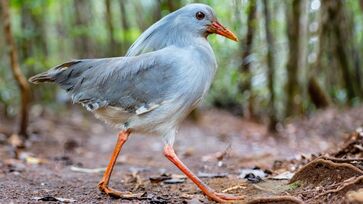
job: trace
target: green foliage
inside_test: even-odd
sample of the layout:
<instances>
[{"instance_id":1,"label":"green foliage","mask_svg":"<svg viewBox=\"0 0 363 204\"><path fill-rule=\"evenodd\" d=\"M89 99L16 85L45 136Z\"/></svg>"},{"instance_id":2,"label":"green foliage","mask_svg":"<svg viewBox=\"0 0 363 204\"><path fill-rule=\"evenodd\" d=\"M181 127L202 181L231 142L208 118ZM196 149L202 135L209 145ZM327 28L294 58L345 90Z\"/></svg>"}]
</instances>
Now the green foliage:
<instances>
[{"instance_id":1,"label":"green foliage","mask_svg":"<svg viewBox=\"0 0 363 204\"><path fill-rule=\"evenodd\" d=\"M87 16L86 24L76 25L75 0L11 0L12 26L18 47L20 66L27 77L39 72L44 71L60 63L80 56L95 57L107 57L110 47L109 37L105 17L105 6L102 0L87 0L92 12L81 11L83 15ZM243 107L247 107L248 99L253 92L256 98L256 107L264 116L268 112L269 98L270 94L267 85L267 63L266 59L267 47L265 36L263 9L262 1L257 1L257 13L255 38L250 59L251 63L252 89L240 92L238 84L248 76L241 74L240 67L245 40L248 11L248 0L221 1L217 0L200 0L196 2L209 4L214 8L220 22L232 30L238 35L240 42L236 43L219 36L210 36L209 39L215 52L219 66L215 81L205 104L212 106L217 102L227 108L232 104ZM165 1L162 7L157 10L158 0L145 0L125 1L126 16L129 28L124 31L120 9L120 1L111 0L112 21L115 41L120 48L117 52L122 56L126 51L128 46L134 42L143 30L152 24L158 17L167 15L170 11ZM280 118L284 116L286 96L285 87L287 77L286 70L286 64L289 53L286 34L288 29L286 11L292 4L288 1L271 1L272 15L271 27L275 41L274 49L276 82L275 90L277 111ZM13 109L17 108L18 92L10 71L6 49L0 49L0 103L6 104ZM340 78L334 79L327 70L322 70L316 75L336 104L345 105L348 99L346 91ZM347 0L345 9L348 9L354 21L352 42L358 45L359 53L363 52L363 17L359 1ZM51 104L57 97L58 90L53 86L33 87L35 103ZM314 33L309 33L308 46L308 55L317 51L319 41L313 41ZM311 10L309 1L309 30L313 23L318 23L320 10L315 11ZM312 62L307 66L299 77L300 82L305 86ZM304 92L303 97L307 97L302 104L304 111L316 110ZM77 39L87 39L88 49L86 54L82 51L77 43ZM181 0L180 5L195 2L194 0ZM360 98L355 98L352 103L359 104ZM4 46L4 39L0 37L0 46ZM324 58L322 63L330 63L330 61Z\"/></svg>"},{"instance_id":2,"label":"green foliage","mask_svg":"<svg viewBox=\"0 0 363 204\"><path fill-rule=\"evenodd\" d=\"M297 181L288 185L290 191L291 190L292 192L292 190L296 190L297 188L301 187L301 182L299 181Z\"/></svg>"}]
</instances>

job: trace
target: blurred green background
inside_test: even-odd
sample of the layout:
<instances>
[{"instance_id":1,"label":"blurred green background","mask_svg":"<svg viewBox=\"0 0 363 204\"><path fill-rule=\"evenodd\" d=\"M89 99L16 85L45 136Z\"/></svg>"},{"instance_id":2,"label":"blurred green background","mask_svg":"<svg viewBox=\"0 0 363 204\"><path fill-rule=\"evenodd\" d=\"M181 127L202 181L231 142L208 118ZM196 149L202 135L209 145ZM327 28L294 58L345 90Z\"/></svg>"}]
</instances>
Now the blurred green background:
<instances>
[{"instance_id":1,"label":"blurred green background","mask_svg":"<svg viewBox=\"0 0 363 204\"><path fill-rule=\"evenodd\" d=\"M27 78L68 60L78 58L98 58L124 55L128 48L144 30L164 16L188 3L198 2L208 4L215 9L220 22L236 33L241 42L236 43L219 36L210 36L209 39L217 57L219 70L204 106L222 108L240 116L270 123L273 130L279 120L283 122L286 118L309 114L321 108L332 106L346 107L360 105L363 97L362 71L363 39L363 1L357 0L225 0L207 0L201 1L179 0L28 0L9 0L12 31L17 47L18 60L22 71ZM0 40L0 117L13 118L18 111L19 103L19 92L11 72L6 42L2 34ZM67 96L53 85L32 86L33 104L40 104L58 110L64 108L67 101ZM2 29L3 19L0 23Z\"/></svg>"}]
</instances>

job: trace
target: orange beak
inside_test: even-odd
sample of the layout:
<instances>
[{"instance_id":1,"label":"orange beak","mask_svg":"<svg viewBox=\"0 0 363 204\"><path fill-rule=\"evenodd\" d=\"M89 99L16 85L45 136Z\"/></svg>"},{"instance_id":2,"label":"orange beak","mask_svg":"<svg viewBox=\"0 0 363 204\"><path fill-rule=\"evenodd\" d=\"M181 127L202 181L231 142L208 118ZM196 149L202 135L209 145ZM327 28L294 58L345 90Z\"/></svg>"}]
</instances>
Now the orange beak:
<instances>
[{"instance_id":1,"label":"orange beak","mask_svg":"<svg viewBox=\"0 0 363 204\"><path fill-rule=\"evenodd\" d=\"M215 33L219 35L223 36L234 41L238 42L238 39L234 33L233 33L222 25L217 21L213 22L212 23L208 28L208 32L211 33Z\"/></svg>"}]
</instances>

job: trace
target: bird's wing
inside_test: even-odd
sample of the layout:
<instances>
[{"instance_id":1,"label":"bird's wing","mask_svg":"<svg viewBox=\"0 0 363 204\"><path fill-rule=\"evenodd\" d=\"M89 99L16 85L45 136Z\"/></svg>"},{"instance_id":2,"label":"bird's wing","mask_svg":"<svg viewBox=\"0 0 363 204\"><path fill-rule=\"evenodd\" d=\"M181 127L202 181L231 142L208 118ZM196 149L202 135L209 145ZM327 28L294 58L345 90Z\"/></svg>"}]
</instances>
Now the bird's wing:
<instances>
[{"instance_id":1,"label":"bird's wing","mask_svg":"<svg viewBox=\"0 0 363 204\"><path fill-rule=\"evenodd\" d=\"M88 110L93 111L102 107L111 106L120 108L131 113L142 114L151 111L157 107L167 99L167 95L175 77L175 53L168 51L157 51L133 57L124 57L97 59L89 59L77 60L65 63L54 68L42 75L36 76L34 82L37 79L45 79L55 82L72 95L73 102L83 104Z\"/></svg>"}]
</instances>

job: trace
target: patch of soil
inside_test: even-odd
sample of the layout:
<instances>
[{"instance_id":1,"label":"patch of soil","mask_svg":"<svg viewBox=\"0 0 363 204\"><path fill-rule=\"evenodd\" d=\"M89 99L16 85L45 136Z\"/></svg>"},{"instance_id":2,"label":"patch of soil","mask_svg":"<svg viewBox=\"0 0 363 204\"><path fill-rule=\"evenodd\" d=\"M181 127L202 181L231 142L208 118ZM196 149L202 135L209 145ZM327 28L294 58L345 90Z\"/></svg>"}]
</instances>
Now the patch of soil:
<instances>
[{"instance_id":1,"label":"patch of soil","mask_svg":"<svg viewBox=\"0 0 363 204\"><path fill-rule=\"evenodd\" d=\"M357 151L356 149L363 145L362 135L358 132L353 132L348 138L343 146L337 151L333 151L323 156L316 158L298 170L292 178L289 183L296 186L296 187L288 193L302 199L307 203L361 203L363 200L363 195L362 191L363 187L363 178L361 151ZM337 155L341 158L336 158Z\"/></svg>"},{"instance_id":2,"label":"patch of soil","mask_svg":"<svg viewBox=\"0 0 363 204\"><path fill-rule=\"evenodd\" d=\"M349 178L356 177L363 175L363 171L352 165L347 163L334 163L334 162L322 159L316 159L303 167L298 171L295 174L290 181L290 183L298 182L303 185L324 186L342 182Z\"/></svg>"},{"instance_id":3,"label":"patch of soil","mask_svg":"<svg viewBox=\"0 0 363 204\"><path fill-rule=\"evenodd\" d=\"M357 131L350 135L348 137L345 142L344 146L339 150L330 154L331 155L338 158L363 158L363 132L360 131L362 131L361 128L358 128Z\"/></svg>"},{"instance_id":4,"label":"patch of soil","mask_svg":"<svg viewBox=\"0 0 363 204\"><path fill-rule=\"evenodd\" d=\"M347 192L356 191L361 187L361 180L354 181L349 179L358 178L355 171L361 165L357 151L350 151L352 144L345 153L323 155L331 159L324 159L317 153L336 148L337 142L342 140L343 133L349 132L358 127L357 121L363 121L363 107L352 110L328 110L302 120L289 123L280 130L278 139L269 134L265 125L244 120L222 111L216 110L201 111L198 122L186 121L181 127L174 146L178 155L195 173L201 172L205 175L227 175L223 177L213 176L202 179L217 191L239 195L243 195L247 198L240 202L265 203L298 203L302 200L309 203L314 203L314 197L334 188L341 187L341 191L332 193L321 198L336 198L340 196L348 199ZM71 111L45 112L31 116L30 127L31 137L25 144L25 149L17 152L8 141L0 142L0 203L36 203L42 200L73 199L77 203L211 203L193 183L183 177L178 169L162 156L163 145L160 138L146 135L132 135L122 150L112 175L110 186L116 189L142 195L136 199L113 199L99 192L96 185L102 176L104 167L106 167L116 139L117 132L95 120L87 113L74 109ZM288 179L280 179L262 178L261 182L252 183L240 176L240 170L245 168L268 170L274 176L285 171L294 172L302 168L317 176L324 166L326 170L325 175L342 175L341 183L324 182L324 178L319 178L319 186L309 185L312 187L296 186L288 183ZM0 129L13 129L14 121L0 118ZM317 158L324 160L323 167L313 167L307 163ZM162 179L156 182L152 179L163 175L168 175L179 182L169 182ZM294 177L309 182L308 173L299 173ZM338 165L339 172L328 163ZM353 147L359 149L359 143L354 143ZM2 135L10 136L5 131ZM311 166L303 167L306 163ZM350 197L358 196L353 193ZM313 154L318 156L306 156Z\"/></svg>"},{"instance_id":5,"label":"patch of soil","mask_svg":"<svg viewBox=\"0 0 363 204\"><path fill-rule=\"evenodd\" d=\"M346 203L350 203L355 202L356 199L352 196L353 192L357 192L358 190L363 189L363 176L358 176L360 177L352 177L352 178L342 182L339 185L315 196L314 199L315 200L319 199L320 200L327 203L332 203L343 202L343 199ZM362 196L361 194L360 197Z\"/></svg>"},{"instance_id":6,"label":"patch of soil","mask_svg":"<svg viewBox=\"0 0 363 204\"><path fill-rule=\"evenodd\" d=\"M304 202L294 197L290 196L273 196L275 197L263 198L258 198L251 201L247 202L247 204L303 204Z\"/></svg>"}]
</instances>

